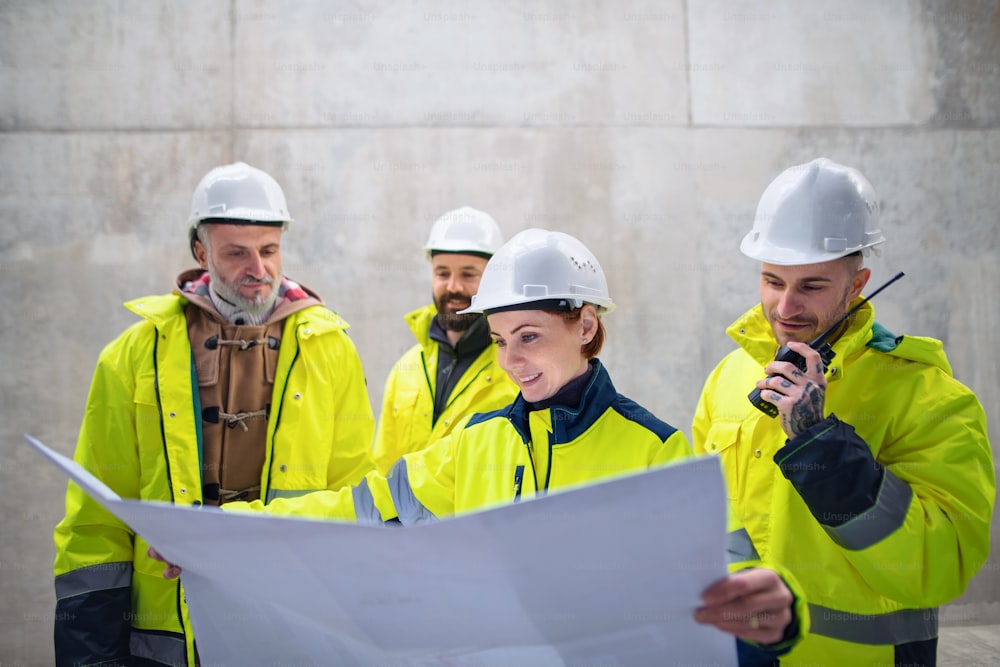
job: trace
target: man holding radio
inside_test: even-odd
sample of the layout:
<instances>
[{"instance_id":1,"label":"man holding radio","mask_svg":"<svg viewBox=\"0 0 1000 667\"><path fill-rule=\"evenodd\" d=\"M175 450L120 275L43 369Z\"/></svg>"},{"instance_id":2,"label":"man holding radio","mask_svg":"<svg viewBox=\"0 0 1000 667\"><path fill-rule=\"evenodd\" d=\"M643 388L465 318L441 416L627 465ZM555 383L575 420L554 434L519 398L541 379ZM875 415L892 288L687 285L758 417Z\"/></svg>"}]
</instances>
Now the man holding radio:
<instances>
[{"instance_id":1,"label":"man holding radio","mask_svg":"<svg viewBox=\"0 0 1000 667\"><path fill-rule=\"evenodd\" d=\"M764 190L752 228L741 244L741 252L761 263L760 302L726 330L740 347L725 357L707 378L691 428L695 452L719 455L726 472L729 495L757 557L787 568L800 581L810 605L811 634L780 663L846 665L898 664L933 665L936 658L938 607L960 595L987 558L995 483L994 469L983 409L973 392L955 379L939 340L895 335L875 321L873 307L859 300L871 274L863 258L885 239L880 227L876 192L860 172L823 158L785 170ZM825 333L833 353L828 365L809 344ZM800 363L773 360L781 346L801 355ZM752 403L746 392L760 390Z\"/></svg>"}]
</instances>

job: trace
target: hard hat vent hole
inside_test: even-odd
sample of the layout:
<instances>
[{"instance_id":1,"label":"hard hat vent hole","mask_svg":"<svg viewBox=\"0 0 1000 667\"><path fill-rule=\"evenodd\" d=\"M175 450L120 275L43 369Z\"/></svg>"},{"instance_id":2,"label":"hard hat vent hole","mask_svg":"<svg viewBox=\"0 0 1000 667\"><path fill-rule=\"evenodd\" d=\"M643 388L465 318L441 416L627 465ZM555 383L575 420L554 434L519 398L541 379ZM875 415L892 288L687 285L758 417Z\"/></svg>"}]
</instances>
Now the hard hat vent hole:
<instances>
[{"instance_id":1,"label":"hard hat vent hole","mask_svg":"<svg viewBox=\"0 0 1000 667\"><path fill-rule=\"evenodd\" d=\"M593 264L590 260L586 260L580 261L576 257L570 256L570 259L578 269L584 270L588 270L593 273L596 273L596 269Z\"/></svg>"}]
</instances>

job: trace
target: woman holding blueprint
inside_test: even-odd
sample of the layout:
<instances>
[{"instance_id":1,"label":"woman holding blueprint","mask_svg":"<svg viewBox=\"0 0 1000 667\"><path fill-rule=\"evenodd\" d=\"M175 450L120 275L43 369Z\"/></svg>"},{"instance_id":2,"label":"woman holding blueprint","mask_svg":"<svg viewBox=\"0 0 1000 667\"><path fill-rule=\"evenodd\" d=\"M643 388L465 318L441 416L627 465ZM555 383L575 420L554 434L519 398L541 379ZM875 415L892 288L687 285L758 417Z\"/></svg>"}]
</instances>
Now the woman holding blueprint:
<instances>
[{"instance_id":1,"label":"woman holding blueprint","mask_svg":"<svg viewBox=\"0 0 1000 667\"><path fill-rule=\"evenodd\" d=\"M320 491L295 498L275 500L265 507L261 502L227 504L225 510L265 511L271 514L331 518L362 523L415 525L495 506L516 503L554 491L645 470L693 456L685 435L616 391L608 373L597 357L606 336L601 317L614 309L604 274L595 256L578 240L566 234L530 228L514 236L489 261L468 312L485 312L501 365L521 391L509 406L492 412L473 414L449 435L421 451L403 456L385 476L371 471L359 485L339 491ZM756 568L739 571L706 590L695 618L751 643L740 647L741 662L763 659L766 665L791 647L808 626L804 603L772 569ZM177 576L180 568L170 567L164 576Z\"/></svg>"}]
</instances>

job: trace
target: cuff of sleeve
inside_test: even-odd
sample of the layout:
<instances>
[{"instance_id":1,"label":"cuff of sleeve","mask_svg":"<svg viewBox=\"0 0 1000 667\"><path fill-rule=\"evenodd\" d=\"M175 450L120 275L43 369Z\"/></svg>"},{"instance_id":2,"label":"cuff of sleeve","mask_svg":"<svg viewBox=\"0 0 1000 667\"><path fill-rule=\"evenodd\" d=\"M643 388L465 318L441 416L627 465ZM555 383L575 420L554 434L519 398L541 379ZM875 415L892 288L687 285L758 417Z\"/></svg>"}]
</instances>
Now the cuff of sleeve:
<instances>
[{"instance_id":1,"label":"cuff of sleeve","mask_svg":"<svg viewBox=\"0 0 1000 667\"><path fill-rule=\"evenodd\" d=\"M854 430L852 426L831 416L815 425L793 440L775 454L774 459L784 476L794 487L819 522L828 526L836 526L870 509L876 502L885 471L875 459L868 445Z\"/></svg>"},{"instance_id":2,"label":"cuff of sleeve","mask_svg":"<svg viewBox=\"0 0 1000 667\"><path fill-rule=\"evenodd\" d=\"M778 465L785 477L792 481L794 476L802 476L802 473L809 473L809 477L813 478L818 477L820 472L825 471L826 467L821 467L825 462L824 452L814 445L821 443L837 430L842 423L835 415L831 414L794 438L786 441L785 445L775 453L773 459Z\"/></svg>"},{"instance_id":3,"label":"cuff of sleeve","mask_svg":"<svg viewBox=\"0 0 1000 667\"><path fill-rule=\"evenodd\" d=\"M761 565L777 572L791 592L793 597L791 605L792 620L788 625L781 639L773 644L761 645L754 642L744 642L777 657L787 653L793 648L808 634L810 627L810 619L808 605L802 592L802 587L794 576L784 568L771 564Z\"/></svg>"}]
</instances>

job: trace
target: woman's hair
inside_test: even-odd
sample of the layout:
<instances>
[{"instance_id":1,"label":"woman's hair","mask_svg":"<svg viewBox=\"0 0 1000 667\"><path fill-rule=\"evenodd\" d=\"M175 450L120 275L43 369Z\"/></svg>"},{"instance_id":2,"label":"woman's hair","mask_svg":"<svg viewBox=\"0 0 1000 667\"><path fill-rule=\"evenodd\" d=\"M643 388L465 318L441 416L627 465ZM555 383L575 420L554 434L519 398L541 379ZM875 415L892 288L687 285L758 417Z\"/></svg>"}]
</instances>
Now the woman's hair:
<instances>
[{"instance_id":1,"label":"woman's hair","mask_svg":"<svg viewBox=\"0 0 1000 667\"><path fill-rule=\"evenodd\" d=\"M598 356L603 346L606 336L606 330L600 317L596 317L597 325L593 336L587 344L581 346L581 350L586 359L592 359ZM567 310L546 310L544 311L561 317L568 322L574 322L579 320L582 315L583 307ZM602 309L596 306L593 306L598 315Z\"/></svg>"}]
</instances>

